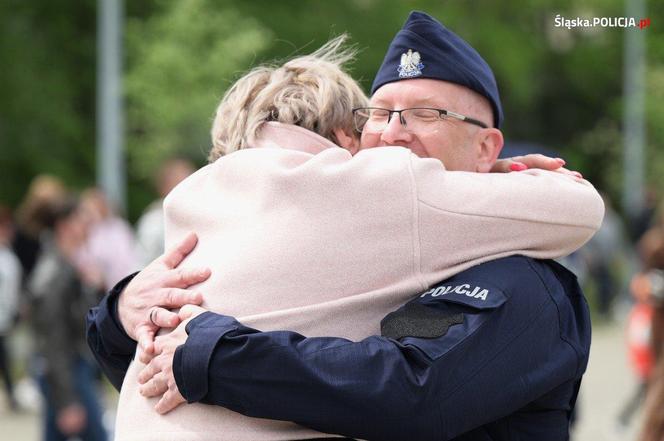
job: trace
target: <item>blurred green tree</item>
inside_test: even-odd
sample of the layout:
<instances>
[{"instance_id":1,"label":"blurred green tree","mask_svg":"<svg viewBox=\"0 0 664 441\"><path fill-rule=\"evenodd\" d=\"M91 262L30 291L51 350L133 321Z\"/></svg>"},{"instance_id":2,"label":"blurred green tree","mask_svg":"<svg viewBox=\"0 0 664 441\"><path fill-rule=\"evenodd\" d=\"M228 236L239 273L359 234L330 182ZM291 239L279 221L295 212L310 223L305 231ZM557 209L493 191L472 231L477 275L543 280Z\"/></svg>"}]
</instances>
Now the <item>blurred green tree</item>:
<instances>
[{"instance_id":1,"label":"blurred green tree","mask_svg":"<svg viewBox=\"0 0 664 441\"><path fill-rule=\"evenodd\" d=\"M205 158L210 147L209 131L216 105L233 77L255 62L257 54L269 44L270 32L254 19L240 14L230 5L217 6L218 2L207 0L188 0L180 2L159 2L163 6L160 11L144 20L136 18L128 20L126 32L127 66L125 81L128 136L127 143L134 174L148 177L157 163L171 156L194 156L199 162Z\"/></svg>"},{"instance_id":2,"label":"blurred green tree","mask_svg":"<svg viewBox=\"0 0 664 441\"><path fill-rule=\"evenodd\" d=\"M203 165L211 144L209 132L216 105L234 76L255 62L257 54L269 44L270 32L255 19L240 14L230 2L218 2L211 0L186 0L181 2L156 0L152 14L132 16L127 19L125 36L127 63L125 78L128 174L135 183L130 189L139 188L143 191L130 191L128 197L131 215L137 216L150 200L151 192L144 191L151 186L140 185L149 181L161 162L175 156L189 158L199 165Z\"/></svg>"},{"instance_id":3,"label":"blurred green tree","mask_svg":"<svg viewBox=\"0 0 664 441\"><path fill-rule=\"evenodd\" d=\"M37 0L30 2L7 0L0 3L0 104L0 202L16 205L32 177L39 173L47 172L64 177L71 185L82 186L94 180L95 9L94 1L81 2L75 7L65 0Z\"/></svg>"},{"instance_id":4,"label":"blurred green tree","mask_svg":"<svg viewBox=\"0 0 664 441\"><path fill-rule=\"evenodd\" d=\"M148 0L126 3L126 117L130 215L135 218L152 195L146 180L162 159L172 155L187 156L203 163L210 144L209 128L216 103L227 88L243 71L259 63L312 51L334 35L348 31L361 51L351 71L367 91L390 41L412 8L428 11L476 47L494 69L500 88L506 115L504 130L508 141L529 141L560 152L572 168L577 168L619 202L622 182L622 53L625 28L566 28L553 25L557 13L566 18L587 17L617 17L625 15L623 0L507 0L503 1L377 0L280 0L235 1L231 0ZM94 182L95 1L9 0L0 3L0 59L7 60L0 72L0 200L16 203L32 174L48 171L62 176L75 187ZM664 1L647 0L647 13L652 25L644 30L647 40L648 177L656 184L664 169L664 24Z\"/></svg>"}]
</instances>

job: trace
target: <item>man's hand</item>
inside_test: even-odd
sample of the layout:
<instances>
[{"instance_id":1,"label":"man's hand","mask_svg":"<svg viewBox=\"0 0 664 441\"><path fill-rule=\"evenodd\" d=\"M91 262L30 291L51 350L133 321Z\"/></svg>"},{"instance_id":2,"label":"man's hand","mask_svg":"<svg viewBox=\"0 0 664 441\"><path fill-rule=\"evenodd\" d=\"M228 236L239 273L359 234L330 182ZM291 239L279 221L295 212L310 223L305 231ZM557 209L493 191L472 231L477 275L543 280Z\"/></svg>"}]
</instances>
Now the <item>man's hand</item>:
<instances>
[{"instance_id":1,"label":"man's hand","mask_svg":"<svg viewBox=\"0 0 664 441\"><path fill-rule=\"evenodd\" d=\"M139 359L144 362L148 362L154 353L154 335L162 327L176 327L180 321L178 315L165 308L178 308L188 304L199 305L203 299L201 293L187 290L189 286L199 283L208 279L211 273L209 269L176 269L182 261L195 247L198 239L194 233L190 233L182 242L152 262L131 281L120 296L118 302L118 314L123 327L131 338L138 341L139 349Z\"/></svg>"},{"instance_id":2,"label":"man's hand","mask_svg":"<svg viewBox=\"0 0 664 441\"><path fill-rule=\"evenodd\" d=\"M564 168L565 162L562 158L553 158L540 154L530 154L522 156L516 156L509 158L497 160L490 172L499 173L506 173L512 171L520 171L533 168L546 170L555 171L573 176L577 178L582 178L581 173Z\"/></svg>"},{"instance_id":3,"label":"man's hand","mask_svg":"<svg viewBox=\"0 0 664 441\"><path fill-rule=\"evenodd\" d=\"M167 334L157 337L155 341L155 350L157 354L139 374L138 381L142 385L140 389L141 394L146 397L153 397L163 395L155 407L156 411L161 414L168 413L186 401L179 391L173 373L173 361L175 352L178 347L186 342L188 336L185 329L187 322L207 310L193 305L185 305L180 310L178 315L181 322L174 330Z\"/></svg>"}]
</instances>

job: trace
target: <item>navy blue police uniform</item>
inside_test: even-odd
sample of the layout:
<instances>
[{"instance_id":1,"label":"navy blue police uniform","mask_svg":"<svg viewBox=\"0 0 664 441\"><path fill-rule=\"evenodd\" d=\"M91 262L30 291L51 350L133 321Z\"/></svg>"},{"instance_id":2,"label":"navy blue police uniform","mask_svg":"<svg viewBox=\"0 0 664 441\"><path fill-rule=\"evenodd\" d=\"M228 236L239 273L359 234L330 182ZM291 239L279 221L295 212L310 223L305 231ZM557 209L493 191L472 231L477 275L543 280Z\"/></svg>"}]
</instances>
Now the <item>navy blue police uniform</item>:
<instances>
[{"instance_id":1,"label":"navy blue police uniform","mask_svg":"<svg viewBox=\"0 0 664 441\"><path fill-rule=\"evenodd\" d=\"M573 274L557 263L516 256L485 263L460 273L423 293L381 321L381 334L357 342L331 337L308 338L291 331L264 332L244 326L232 317L206 311L187 324L188 339L175 353L173 369L178 388L187 401L219 405L249 416L292 421L320 431L369 440L568 440L569 419L588 360L590 343L590 321L588 307ZM116 387L120 386L136 344L124 334L113 310L120 287L88 315L88 342L101 365Z\"/></svg>"}]
</instances>

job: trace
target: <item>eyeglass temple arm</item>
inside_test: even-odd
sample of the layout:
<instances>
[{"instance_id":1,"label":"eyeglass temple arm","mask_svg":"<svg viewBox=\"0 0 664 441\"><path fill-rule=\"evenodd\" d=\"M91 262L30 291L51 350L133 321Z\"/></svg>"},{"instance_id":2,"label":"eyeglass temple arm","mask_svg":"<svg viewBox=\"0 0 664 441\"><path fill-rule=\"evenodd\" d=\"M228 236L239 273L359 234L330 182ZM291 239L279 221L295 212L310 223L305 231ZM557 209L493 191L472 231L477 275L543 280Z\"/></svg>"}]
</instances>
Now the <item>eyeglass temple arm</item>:
<instances>
[{"instance_id":1,"label":"eyeglass temple arm","mask_svg":"<svg viewBox=\"0 0 664 441\"><path fill-rule=\"evenodd\" d=\"M488 128L488 126L482 122L478 120L468 117L465 116L452 111L447 110L443 112L447 115L460 120L479 126L483 128Z\"/></svg>"}]
</instances>

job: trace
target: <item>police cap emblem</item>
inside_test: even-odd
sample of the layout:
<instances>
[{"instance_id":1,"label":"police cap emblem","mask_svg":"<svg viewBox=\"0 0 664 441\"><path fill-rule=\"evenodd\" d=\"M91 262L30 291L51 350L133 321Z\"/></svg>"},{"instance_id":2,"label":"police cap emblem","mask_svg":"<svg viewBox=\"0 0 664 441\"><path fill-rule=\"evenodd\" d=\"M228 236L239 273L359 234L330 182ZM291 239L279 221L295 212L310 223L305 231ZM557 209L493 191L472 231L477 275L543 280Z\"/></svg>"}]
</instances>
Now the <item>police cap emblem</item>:
<instances>
[{"instance_id":1,"label":"police cap emblem","mask_svg":"<svg viewBox=\"0 0 664 441\"><path fill-rule=\"evenodd\" d=\"M409 49L407 53L403 53L401 57L400 64L397 69L399 74L399 78L411 78L416 77L422 75L422 69L425 67L423 63L421 63L421 58L419 52Z\"/></svg>"}]
</instances>

